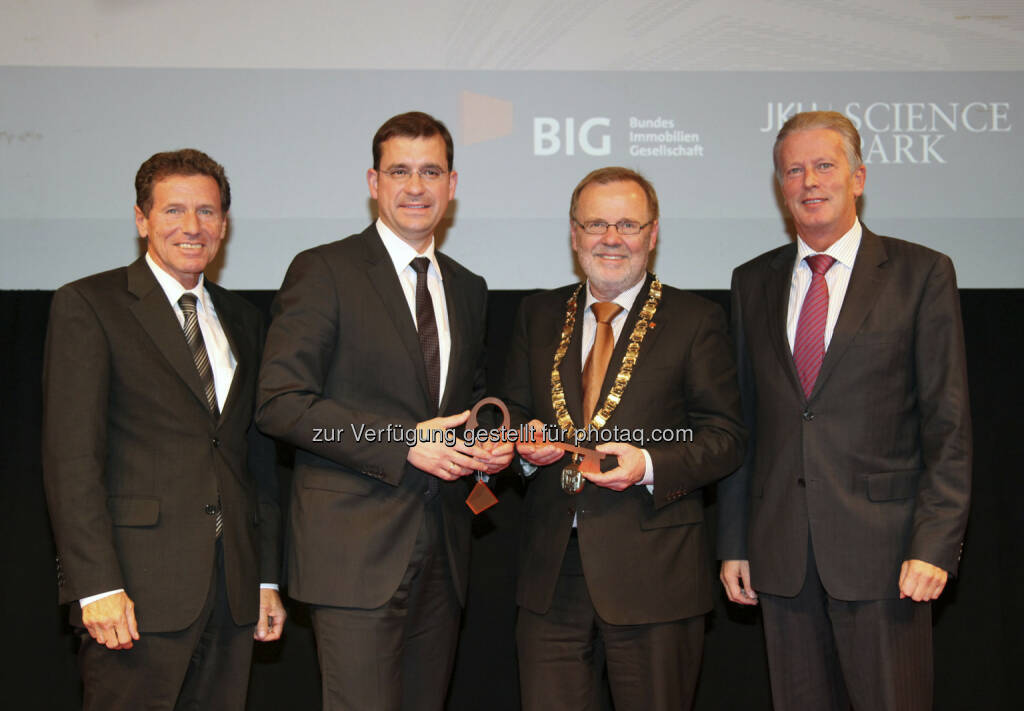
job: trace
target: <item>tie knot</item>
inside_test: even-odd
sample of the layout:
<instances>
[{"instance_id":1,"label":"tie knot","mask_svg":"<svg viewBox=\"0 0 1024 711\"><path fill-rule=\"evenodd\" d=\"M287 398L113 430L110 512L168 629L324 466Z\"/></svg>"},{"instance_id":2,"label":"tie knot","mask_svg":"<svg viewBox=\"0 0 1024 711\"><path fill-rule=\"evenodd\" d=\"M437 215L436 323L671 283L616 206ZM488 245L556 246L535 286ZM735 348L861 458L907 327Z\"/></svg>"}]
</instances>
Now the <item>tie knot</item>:
<instances>
[{"instance_id":1,"label":"tie knot","mask_svg":"<svg viewBox=\"0 0 1024 711\"><path fill-rule=\"evenodd\" d=\"M610 323L623 308L614 302L594 302L591 307L596 319L600 323Z\"/></svg>"},{"instance_id":2,"label":"tie knot","mask_svg":"<svg viewBox=\"0 0 1024 711\"><path fill-rule=\"evenodd\" d=\"M835 262L835 258L831 256L823 254L817 254L804 257L814 275L822 275L826 273Z\"/></svg>"},{"instance_id":3,"label":"tie knot","mask_svg":"<svg viewBox=\"0 0 1024 711\"><path fill-rule=\"evenodd\" d=\"M188 292L182 294L178 302L183 314L196 313L197 309L197 298L195 294Z\"/></svg>"},{"instance_id":4,"label":"tie knot","mask_svg":"<svg viewBox=\"0 0 1024 711\"><path fill-rule=\"evenodd\" d=\"M426 257L417 257L410 262L410 266L419 274L426 274L430 265L430 260Z\"/></svg>"}]
</instances>

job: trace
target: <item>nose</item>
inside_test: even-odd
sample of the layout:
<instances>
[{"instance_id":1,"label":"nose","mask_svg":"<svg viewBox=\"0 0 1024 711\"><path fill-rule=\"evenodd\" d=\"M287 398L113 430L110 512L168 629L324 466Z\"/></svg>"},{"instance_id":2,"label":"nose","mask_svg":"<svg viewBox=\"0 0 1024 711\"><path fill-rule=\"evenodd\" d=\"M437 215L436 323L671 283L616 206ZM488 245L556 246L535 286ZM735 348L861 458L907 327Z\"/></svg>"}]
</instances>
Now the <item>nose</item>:
<instances>
[{"instance_id":1,"label":"nose","mask_svg":"<svg viewBox=\"0 0 1024 711\"><path fill-rule=\"evenodd\" d=\"M419 172L413 171L405 187L406 192L417 193L423 192L425 188L425 182Z\"/></svg>"},{"instance_id":2,"label":"nose","mask_svg":"<svg viewBox=\"0 0 1024 711\"><path fill-rule=\"evenodd\" d=\"M623 241L622 236L619 232L616 224L610 223L602 236L602 242L608 244L618 244Z\"/></svg>"},{"instance_id":3,"label":"nose","mask_svg":"<svg viewBox=\"0 0 1024 711\"><path fill-rule=\"evenodd\" d=\"M186 212L182 226L183 231L187 234L192 235L196 235L200 233L198 216L195 211L189 210Z\"/></svg>"},{"instance_id":4,"label":"nose","mask_svg":"<svg viewBox=\"0 0 1024 711\"><path fill-rule=\"evenodd\" d=\"M807 169L804 173L804 179L803 183L805 188L809 188L817 186L818 182L817 177L817 173L815 168L812 167Z\"/></svg>"}]
</instances>

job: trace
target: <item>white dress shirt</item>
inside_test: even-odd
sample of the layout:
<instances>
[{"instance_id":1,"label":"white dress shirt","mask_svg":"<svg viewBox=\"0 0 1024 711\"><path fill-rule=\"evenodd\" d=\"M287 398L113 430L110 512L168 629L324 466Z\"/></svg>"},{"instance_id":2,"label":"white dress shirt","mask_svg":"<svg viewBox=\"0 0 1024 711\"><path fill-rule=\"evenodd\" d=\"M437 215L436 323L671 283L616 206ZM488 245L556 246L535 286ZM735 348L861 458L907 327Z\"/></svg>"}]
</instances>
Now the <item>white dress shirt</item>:
<instances>
[{"instance_id":1,"label":"white dress shirt","mask_svg":"<svg viewBox=\"0 0 1024 711\"><path fill-rule=\"evenodd\" d=\"M856 218L852 228L822 253L833 257L835 262L825 275L829 298L828 310L824 338L826 351L829 346L849 283L862 235L862 226ZM802 307L812 279L812 272L804 257L820 254L811 249L798 235L797 246L797 253L793 269L787 317L787 335L791 351L794 347L797 325Z\"/></svg>"},{"instance_id":2,"label":"white dress shirt","mask_svg":"<svg viewBox=\"0 0 1024 711\"><path fill-rule=\"evenodd\" d=\"M416 293L417 274L410 262L417 257L426 257L431 262L427 272L427 283L437 325L440 355L439 405L445 391L451 347L451 335L442 277L435 254L435 244L432 236L428 247L423 253L419 253L396 235L382 222L379 218L376 223L376 227L396 271L408 304L414 326L417 322L415 291Z\"/></svg>"}]
</instances>

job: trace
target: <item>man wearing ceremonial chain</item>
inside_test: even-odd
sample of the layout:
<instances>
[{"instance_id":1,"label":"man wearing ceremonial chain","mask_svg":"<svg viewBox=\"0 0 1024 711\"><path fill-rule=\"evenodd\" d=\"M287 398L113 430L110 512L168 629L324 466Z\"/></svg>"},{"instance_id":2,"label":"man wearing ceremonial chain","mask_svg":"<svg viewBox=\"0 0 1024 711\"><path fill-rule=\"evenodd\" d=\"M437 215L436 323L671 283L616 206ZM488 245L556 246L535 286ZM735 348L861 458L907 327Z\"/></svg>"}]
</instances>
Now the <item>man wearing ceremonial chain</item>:
<instances>
[{"instance_id":1,"label":"man wearing ceremonial chain","mask_svg":"<svg viewBox=\"0 0 1024 711\"><path fill-rule=\"evenodd\" d=\"M557 433L570 444L597 451L586 454L541 440L517 445L523 471L531 478L524 509L517 597L517 638L523 709L591 709L599 705L595 643L603 647L613 700L618 709L690 709L703 653L704 614L712 608L712 575L704 536L702 488L732 472L742 461L745 441L732 352L722 309L700 297L663 285L646 267L659 235L658 202L654 187L640 174L622 167L606 167L589 173L573 191L570 210L570 240L587 282L531 295L519 307L503 390L515 426L528 421L537 432ZM678 437L645 437L638 443L636 433L675 432ZM628 431L630 442L613 440Z\"/></svg>"}]
</instances>

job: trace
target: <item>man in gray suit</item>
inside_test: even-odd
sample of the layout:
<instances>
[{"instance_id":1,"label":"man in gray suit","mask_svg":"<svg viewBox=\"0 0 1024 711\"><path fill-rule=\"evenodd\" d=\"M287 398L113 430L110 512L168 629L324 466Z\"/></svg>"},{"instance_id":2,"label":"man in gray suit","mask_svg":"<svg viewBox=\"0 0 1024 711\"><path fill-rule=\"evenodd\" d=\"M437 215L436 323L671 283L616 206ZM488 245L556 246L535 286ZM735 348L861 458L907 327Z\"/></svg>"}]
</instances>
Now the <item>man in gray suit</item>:
<instances>
[{"instance_id":1,"label":"man in gray suit","mask_svg":"<svg viewBox=\"0 0 1024 711\"><path fill-rule=\"evenodd\" d=\"M253 639L278 639L286 616L277 591L280 531L273 444L251 426L264 325L255 307L203 277L226 234L231 191L222 167L201 151L187 149L151 156L137 171L135 219L148 253L133 264L67 284L55 292L48 327L44 372L43 475L58 552L60 602L70 603L72 623L81 630L80 660L86 709L99 709L244 708Z\"/></svg>"},{"instance_id":2,"label":"man in gray suit","mask_svg":"<svg viewBox=\"0 0 1024 711\"><path fill-rule=\"evenodd\" d=\"M741 391L752 444L742 468L719 484L719 552L722 582L730 600L743 605L761 604L775 709L932 709L931 605L957 570L968 511L971 470L971 436L962 325L954 269L948 257L919 245L873 234L858 221L856 203L866 184L858 133L849 120L836 112L809 112L793 116L779 131L774 150L775 172L798 235L797 241L769 252L737 268L732 279L732 315Z\"/></svg>"},{"instance_id":3,"label":"man in gray suit","mask_svg":"<svg viewBox=\"0 0 1024 711\"><path fill-rule=\"evenodd\" d=\"M324 709L435 711L442 708L452 668L468 573L471 514L465 503L474 471L495 473L511 461L512 445L469 446L453 437L469 416L468 408L484 395L483 356L487 290L484 280L437 250L434 235L456 190L452 138L443 123L419 111L389 118L374 136L367 182L380 218L361 233L302 252L292 262L276 301L260 378L259 426L297 448L287 551L290 595L310 604L321 669Z\"/></svg>"}]
</instances>

